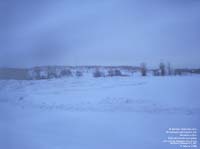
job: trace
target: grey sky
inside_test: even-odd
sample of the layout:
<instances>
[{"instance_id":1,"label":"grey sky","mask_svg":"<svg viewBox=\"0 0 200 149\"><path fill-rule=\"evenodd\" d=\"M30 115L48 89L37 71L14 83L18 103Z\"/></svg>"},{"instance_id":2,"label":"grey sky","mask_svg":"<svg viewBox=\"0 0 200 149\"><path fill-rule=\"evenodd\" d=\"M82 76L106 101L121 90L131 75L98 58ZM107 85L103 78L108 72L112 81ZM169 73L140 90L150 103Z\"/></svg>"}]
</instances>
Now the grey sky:
<instances>
[{"instance_id":1,"label":"grey sky","mask_svg":"<svg viewBox=\"0 0 200 149\"><path fill-rule=\"evenodd\" d=\"M0 47L0 60L1 66L26 67L38 65L131 65L137 65L144 62L152 66L157 65L160 61L169 62L178 67L200 67L200 0L95 0L16 0L0 0L0 29L1 33L0 38L1 42Z\"/></svg>"}]
</instances>

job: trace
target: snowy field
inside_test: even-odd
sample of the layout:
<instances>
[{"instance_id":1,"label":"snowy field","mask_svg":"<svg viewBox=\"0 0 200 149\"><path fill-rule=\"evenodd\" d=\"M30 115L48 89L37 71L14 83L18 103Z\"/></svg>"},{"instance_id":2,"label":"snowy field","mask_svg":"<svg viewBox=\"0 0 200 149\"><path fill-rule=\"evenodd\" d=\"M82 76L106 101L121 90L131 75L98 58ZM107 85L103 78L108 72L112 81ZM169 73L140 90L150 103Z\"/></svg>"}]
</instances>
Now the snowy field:
<instances>
[{"instance_id":1,"label":"snowy field","mask_svg":"<svg viewBox=\"0 0 200 149\"><path fill-rule=\"evenodd\" d=\"M0 148L3 149L178 149L179 147L175 145L171 145L161 142L167 137L165 132L168 128L173 127L196 128L200 129L200 76L192 76L150 77L110 77L102 78L82 77L78 78L74 77L48 80L32 80L27 81L5 80L0 80Z\"/></svg>"}]
</instances>

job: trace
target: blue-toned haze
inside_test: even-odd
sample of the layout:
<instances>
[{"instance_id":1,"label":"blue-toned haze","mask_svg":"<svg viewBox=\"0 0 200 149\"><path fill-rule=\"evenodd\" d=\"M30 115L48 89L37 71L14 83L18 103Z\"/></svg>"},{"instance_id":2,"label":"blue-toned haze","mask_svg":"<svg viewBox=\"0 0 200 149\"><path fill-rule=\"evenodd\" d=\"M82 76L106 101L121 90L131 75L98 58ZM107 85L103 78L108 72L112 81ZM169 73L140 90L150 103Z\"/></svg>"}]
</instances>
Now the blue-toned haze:
<instances>
[{"instance_id":1,"label":"blue-toned haze","mask_svg":"<svg viewBox=\"0 0 200 149\"><path fill-rule=\"evenodd\" d=\"M200 67L200 0L83 0L4 0L0 0L0 55L0 66L19 67L29 67L39 65L138 65L142 62L146 62L150 66L155 66L161 61L170 62L177 67Z\"/></svg>"}]
</instances>

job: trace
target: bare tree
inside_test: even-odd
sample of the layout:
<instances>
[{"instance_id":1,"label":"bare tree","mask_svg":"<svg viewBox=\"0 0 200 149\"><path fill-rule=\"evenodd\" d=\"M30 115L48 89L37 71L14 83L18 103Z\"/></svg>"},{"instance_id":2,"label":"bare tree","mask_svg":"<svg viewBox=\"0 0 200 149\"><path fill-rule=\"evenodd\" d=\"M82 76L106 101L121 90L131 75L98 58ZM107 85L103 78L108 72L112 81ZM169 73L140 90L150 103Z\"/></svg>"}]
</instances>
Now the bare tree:
<instances>
[{"instance_id":1,"label":"bare tree","mask_svg":"<svg viewBox=\"0 0 200 149\"><path fill-rule=\"evenodd\" d=\"M168 75L172 75L173 71L172 73L172 68L170 63L168 63L167 66Z\"/></svg>"},{"instance_id":2,"label":"bare tree","mask_svg":"<svg viewBox=\"0 0 200 149\"><path fill-rule=\"evenodd\" d=\"M142 76L146 76L147 74L147 68L145 63L142 63L140 67L141 67L141 74Z\"/></svg>"},{"instance_id":3,"label":"bare tree","mask_svg":"<svg viewBox=\"0 0 200 149\"><path fill-rule=\"evenodd\" d=\"M115 76L122 76L122 74L120 70L116 69L116 70L111 69L109 70L108 71L108 76L112 77Z\"/></svg>"},{"instance_id":4,"label":"bare tree","mask_svg":"<svg viewBox=\"0 0 200 149\"><path fill-rule=\"evenodd\" d=\"M175 75L182 75L182 73L181 69L175 69L175 73L174 71Z\"/></svg>"},{"instance_id":5,"label":"bare tree","mask_svg":"<svg viewBox=\"0 0 200 149\"><path fill-rule=\"evenodd\" d=\"M34 67L35 77L36 80L42 79L40 77L40 71L41 71L39 67L36 67L35 69Z\"/></svg>"},{"instance_id":6,"label":"bare tree","mask_svg":"<svg viewBox=\"0 0 200 149\"><path fill-rule=\"evenodd\" d=\"M115 70L115 76L122 76L122 74L120 70Z\"/></svg>"},{"instance_id":7,"label":"bare tree","mask_svg":"<svg viewBox=\"0 0 200 149\"><path fill-rule=\"evenodd\" d=\"M105 74L97 69L96 69L94 73L93 72L93 77L97 78L98 77L105 77Z\"/></svg>"},{"instance_id":8,"label":"bare tree","mask_svg":"<svg viewBox=\"0 0 200 149\"><path fill-rule=\"evenodd\" d=\"M72 74L71 70L67 69L65 69L61 71L60 74L62 76L69 76L67 77L72 76Z\"/></svg>"},{"instance_id":9,"label":"bare tree","mask_svg":"<svg viewBox=\"0 0 200 149\"><path fill-rule=\"evenodd\" d=\"M161 62L159 66L161 72L161 76L165 76L166 74L165 68L165 64Z\"/></svg>"},{"instance_id":10,"label":"bare tree","mask_svg":"<svg viewBox=\"0 0 200 149\"><path fill-rule=\"evenodd\" d=\"M108 69L108 76L113 77L114 76L114 72L111 68L109 71Z\"/></svg>"},{"instance_id":11,"label":"bare tree","mask_svg":"<svg viewBox=\"0 0 200 149\"><path fill-rule=\"evenodd\" d=\"M155 76L159 76L159 70L158 69L154 69L153 72L154 77Z\"/></svg>"},{"instance_id":12,"label":"bare tree","mask_svg":"<svg viewBox=\"0 0 200 149\"><path fill-rule=\"evenodd\" d=\"M79 77L83 76L83 73L80 71L76 71L76 76Z\"/></svg>"}]
</instances>

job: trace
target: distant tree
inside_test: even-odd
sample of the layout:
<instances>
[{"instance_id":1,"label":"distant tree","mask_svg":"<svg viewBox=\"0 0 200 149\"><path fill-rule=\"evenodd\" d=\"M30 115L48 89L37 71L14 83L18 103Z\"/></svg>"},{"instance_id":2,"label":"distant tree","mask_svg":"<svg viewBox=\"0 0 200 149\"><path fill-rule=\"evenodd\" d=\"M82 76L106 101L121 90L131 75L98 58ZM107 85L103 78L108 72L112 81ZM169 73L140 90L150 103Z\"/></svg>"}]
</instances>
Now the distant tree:
<instances>
[{"instance_id":1,"label":"distant tree","mask_svg":"<svg viewBox=\"0 0 200 149\"><path fill-rule=\"evenodd\" d=\"M167 69L168 75L172 75L173 74L171 64L169 62L167 65Z\"/></svg>"},{"instance_id":2,"label":"distant tree","mask_svg":"<svg viewBox=\"0 0 200 149\"><path fill-rule=\"evenodd\" d=\"M56 73L53 72L49 72L48 75L48 79L56 78L57 76L56 77Z\"/></svg>"},{"instance_id":3,"label":"distant tree","mask_svg":"<svg viewBox=\"0 0 200 149\"><path fill-rule=\"evenodd\" d=\"M79 77L83 76L83 73L80 71L76 71L76 76Z\"/></svg>"},{"instance_id":4,"label":"distant tree","mask_svg":"<svg viewBox=\"0 0 200 149\"><path fill-rule=\"evenodd\" d=\"M108 76L113 77L114 76L114 72L111 68L109 71L108 69Z\"/></svg>"},{"instance_id":5,"label":"distant tree","mask_svg":"<svg viewBox=\"0 0 200 149\"><path fill-rule=\"evenodd\" d=\"M67 69L63 69L65 70L61 70L60 75L63 76L72 76L72 74L71 70Z\"/></svg>"},{"instance_id":6,"label":"distant tree","mask_svg":"<svg viewBox=\"0 0 200 149\"><path fill-rule=\"evenodd\" d=\"M146 76L147 74L147 68L145 63L142 63L140 67L141 67L141 74L142 76Z\"/></svg>"},{"instance_id":7,"label":"distant tree","mask_svg":"<svg viewBox=\"0 0 200 149\"><path fill-rule=\"evenodd\" d=\"M165 64L161 62L159 66L160 70L161 76L165 76L166 75Z\"/></svg>"},{"instance_id":8,"label":"distant tree","mask_svg":"<svg viewBox=\"0 0 200 149\"><path fill-rule=\"evenodd\" d=\"M174 71L175 75L182 75L182 73L181 69L175 69L175 73Z\"/></svg>"},{"instance_id":9,"label":"distant tree","mask_svg":"<svg viewBox=\"0 0 200 149\"><path fill-rule=\"evenodd\" d=\"M56 68L51 66L48 66L47 69L47 78L50 79L58 77L57 76L56 72Z\"/></svg>"},{"instance_id":10,"label":"distant tree","mask_svg":"<svg viewBox=\"0 0 200 149\"><path fill-rule=\"evenodd\" d=\"M153 72L154 77L155 76L159 76L159 70L158 69L154 69Z\"/></svg>"},{"instance_id":11,"label":"distant tree","mask_svg":"<svg viewBox=\"0 0 200 149\"><path fill-rule=\"evenodd\" d=\"M122 76L122 74L120 70L116 70L114 71L115 75L116 76Z\"/></svg>"},{"instance_id":12,"label":"distant tree","mask_svg":"<svg viewBox=\"0 0 200 149\"><path fill-rule=\"evenodd\" d=\"M97 69L96 69L94 73L93 72L93 77L97 78L98 77L105 77L105 74Z\"/></svg>"},{"instance_id":13,"label":"distant tree","mask_svg":"<svg viewBox=\"0 0 200 149\"><path fill-rule=\"evenodd\" d=\"M120 70L116 69L116 70L111 69L109 70L108 71L108 76L112 77L115 76L122 76L122 74Z\"/></svg>"},{"instance_id":14,"label":"distant tree","mask_svg":"<svg viewBox=\"0 0 200 149\"><path fill-rule=\"evenodd\" d=\"M36 80L42 79L40 77L40 71L41 71L39 67L35 67L37 68L34 68L34 76Z\"/></svg>"},{"instance_id":15,"label":"distant tree","mask_svg":"<svg viewBox=\"0 0 200 149\"><path fill-rule=\"evenodd\" d=\"M40 79L47 79L48 78L48 74L46 70L42 70L44 71L40 71Z\"/></svg>"}]
</instances>

